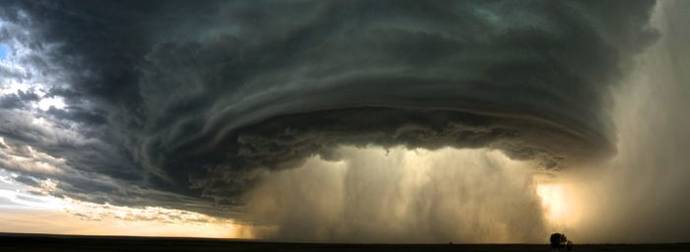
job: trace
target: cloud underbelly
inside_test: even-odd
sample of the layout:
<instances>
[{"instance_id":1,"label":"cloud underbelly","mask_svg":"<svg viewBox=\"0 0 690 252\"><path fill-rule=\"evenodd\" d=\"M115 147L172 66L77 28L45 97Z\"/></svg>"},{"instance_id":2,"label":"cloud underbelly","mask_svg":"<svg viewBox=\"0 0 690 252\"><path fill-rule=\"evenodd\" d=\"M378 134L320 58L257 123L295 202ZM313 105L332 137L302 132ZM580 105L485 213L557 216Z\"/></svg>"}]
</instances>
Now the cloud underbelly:
<instances>
[{"instance_id":1,"label":"cloud underbelly","mask_svg":"<svg viewBox=\"0 0 690 252\"><path fill-rule=\"evenodd\" d=\"M555 166L567 161L571 163L604 157L612 152L610 141L599 132L588 132L586 128L578 128L571 124L558 123L536 114L521 114L510 111L499 111L485 110L475 107L458 107L413 103L401 103L396 107L379 104L362 104L339 107L318 104L315 108L323 109L291 113L259 119L235 128L224 124L216 126L218 130L211 130L209 136L200 138L202 142L211 143L204 148L223 151L223 155L246 162L250 165L269 167L277 165L277 162L303 158L313 154L318 154L341 144L362 146L369 145L391 146L402 145L412 148L436 149L449 146L459 148L476 148L485 147L503 150L510 156L519 159L540 159L548 166ZM190 145L198 145L193 140Z\"/></svg>"},{"instance_id":2,"label":"cloud underbelly","mask_svg":"<svg viewBox=\"0 0 690 252\"><path fill-rule=\"evenodd\" d=\"M522 159L541 159L548 166L585 161L605 157L613 152L606 121L601 114L601 110L591 107L605 94L598 94L588 86L575 83L570 87L540 85L546 78L534 82L518 79L502 82L461 77L449 78L440 74L436 76L416 76L414 72L388 73L310 79L302 76L282 80L284 84L238 91L241 95L234 94L218 98L215 105L196 121L171 124L163 130L169 151L199 158L206 154L228 157L235 166L278 166L280 162L304 158L310 155L325 152L339 144L392 146L401 145L433 149L448 146L463 148L489 147L503 150L512 157ZM592 97L572 97L578 93L591 93ZM169 134L169 132L184 132L190 134ZM539 76L538 71L529 75ZM190 133L182 129L193 129ZM591 102L578 102L587 99Z\"/></svg>"}]
</instances>

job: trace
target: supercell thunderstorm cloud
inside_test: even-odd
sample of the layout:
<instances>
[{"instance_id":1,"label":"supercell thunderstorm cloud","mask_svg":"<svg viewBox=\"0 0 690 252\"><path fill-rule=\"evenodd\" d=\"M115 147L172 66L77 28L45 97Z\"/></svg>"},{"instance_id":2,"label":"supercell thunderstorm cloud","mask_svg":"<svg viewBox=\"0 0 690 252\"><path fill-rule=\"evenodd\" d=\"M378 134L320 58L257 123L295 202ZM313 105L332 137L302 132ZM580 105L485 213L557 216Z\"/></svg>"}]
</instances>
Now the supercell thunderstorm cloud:
<instances>
[{"instance_id":1,"label":"supercell thunderstorm cloud","mask_svg":"<svg viewBox=\"0 0 690 252\"><path fill-rule=\"evenodd\" d=\"M232 218L256 226L255 236L265 238L352 241L540 241L555 223L545 217L536 188L537 178L570 177L582 179L597 173L597 166L620 154L621 131L613 112L620 95L639 56L663 37L651 24L655 1L615 1L5 1L0 12L0 42L4 48L0 62L0 168L15 174L11 179L27 186L46 188L45 181L52 181L45 194L87 202L135 207L161 207L196 212L220 218Z\"/></svg>"}]
</instances>

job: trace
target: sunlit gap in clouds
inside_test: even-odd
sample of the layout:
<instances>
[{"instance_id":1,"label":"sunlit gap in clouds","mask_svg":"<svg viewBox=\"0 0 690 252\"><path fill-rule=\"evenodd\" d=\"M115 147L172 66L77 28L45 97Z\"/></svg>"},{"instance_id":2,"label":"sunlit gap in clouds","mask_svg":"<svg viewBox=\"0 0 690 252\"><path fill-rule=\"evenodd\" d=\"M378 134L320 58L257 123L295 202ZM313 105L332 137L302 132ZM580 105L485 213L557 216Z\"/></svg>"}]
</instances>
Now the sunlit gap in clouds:
<instances>
[{"instance_id":1,"label":"sunlit gap in clouds","mask_svg":"<svg viewBox=\"0 0 690 252\"><path fill-rule=\"evenodd\" d=\"M204 214L188 211L158 207L131 207L111 205L110 203L92 203L66 197L52 196L59 183L51 179L35 179L36 186L28 186L17 181L20 177L18 173L0 169L0 224L0 232L56 233L65 234L164 236L184 236L230 238L253 238L250 227L230 219L212 217ZM38 162L30 158L26 158L26 163Z\"/></svg>"},{"instance_id":2,"label":"sunlit gap in clouds","mask_svg":"<svg viewBox=\"0 0 690 252\"><path fill-rule=\"evenodd\" d=\"M536 192L541 200L545 217L554 230L567 231L575 227L578 221L581 217L582 205L585 202L578 202L575 193L577 193L573 184L554 182L537 183Z\"/></svg>"},{"instance_id":3,"label":"sunlit gap in clouds","mask_svg":"<svg viewBox=\"0 0 690 252\"><path fill-rule=\"evenodd\" d=\"M66 110L67 108L64 98L51 93L51 89L60 88L66 85L67 81L60 79L54 74L49 71L40 70L41 67L31 64L31 62L43 61L44 64L48 64L51 71L58 71L57 66L51 64L55 61L51 58L50 53L61 46L60 44L45 44L40 47L32 47L24 43L25 38L33 36L23 24L10 23L0 19L0 29L4 29L8 36L4 37L0 42L0 66L8 76L2 76L5 78L0 78L0 96L16 95L24 98L31 97L29 104L32 109L37 110L33 112L47 111L52 108L60 110ZM25 16L22 17L30 24L32 20Z\"/></svg>"},{"instance_id":4,"label":"sunlit gap in clouds","mask_svg":"<svg viewBox=\"0 0 690 252\"><path fill-rule=\"evenodd\" d=\"M259 223L271 228L257 230L258 237L274 239L303 240L406 242L541 242L548 233L562 230L572 223L571 215L575 209L567 198L569 193L565 184L556 180L555 172L541 167L536 161L511 159L499 150L442 148L437 150L395 148L341 146L335 151L334 160L325 160L318 156L311 157L299 168L269 173L246 197L248 213Z\"/></svg>"},{"instance_id":5,"label":"sunlit gap in clouds","mask_svg":"<svg viewBox=\"0 0 690 252\"><path fill-rule=\"evenodd\" d=\"M72 198L59 194L60 181L51 177L69 176L80 173L68 165L64 157L51 155L34 146L0 137L0 224L0 232L58 233L65 234L167 236L184 236L238 238L253 238L245 226L231 219L214 217L195 212L155 206L141 207L113 205L109 202L93 203ZM65 98L53 92L65 87L69 83L55 72L65 72L54 63L51 54L60 44L43 43L40 47L25 44L33 35L28 28L33 20L27 16L19 13L24 22L12 23L0 19L0 29L8 35L0 39L0 67L3 71L0 80L0 101L3 105L0 118L1 123L24 123L35 129L25 134L50 136L56 144L73 138L79 141L92 141L79 135L80 127L59 120L50 114L70 111L75 108L66 104ZM22 121L10 115L19 115L28 120ZM101 179L92 174L88 178L92 180ZM38 61L44 66L35 66ZM80 106L90 105L86 102Z\"/></svg>"},{"instance_id":6,"label":"sunlit gap in clouds","mask_svg":"<svg viewBox=\"0 0 690 252\"><path fill-rule=\"evenodd\" d=\"M550 221L559 223L565 216L568 209L568 204L564 194L563 187L557 184L539 184L536 189L539 196L544 206L546 215Z\"/></svg>"}]
</instances>

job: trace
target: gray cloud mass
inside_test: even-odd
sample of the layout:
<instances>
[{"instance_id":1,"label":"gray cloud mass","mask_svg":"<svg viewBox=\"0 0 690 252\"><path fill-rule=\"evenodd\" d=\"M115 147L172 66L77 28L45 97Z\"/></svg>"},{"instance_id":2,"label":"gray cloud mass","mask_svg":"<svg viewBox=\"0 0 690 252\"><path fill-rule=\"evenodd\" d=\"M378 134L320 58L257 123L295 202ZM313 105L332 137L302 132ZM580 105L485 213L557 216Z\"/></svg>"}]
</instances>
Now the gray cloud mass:
<instances>
[{"instance_id":1,"label":"gray cloud mass","mask_svg":"<svg viewBox=\"0 0 690 252\"><path fill-rule=\"evenodd\" d=\"M0 134L8 144L33 146L36 150L65 160L67 174L49 176L35 171L23 171L34 177L52 177L62 182L56 194L122 205L160 205L226 216L243 203L237 196L246 191L265 170L292 168L311 155L338 160L333 150L340 145L406 146L433 149L445 147L500 149L515 159L536 159L549 168L606 158L616 151L612 124L604 109L612 102L608 91L616 85L633 56L654 41L658 34L647 24L654 1L200 1L4 1L0 18L30 32L19 36L3 27L0 40L15 39L38 53L20 59L54 81L45 97L62 97L67 107L35 112L54 122L51 128L41 128L27 120L25 100L40 99L32 93L0 97ZM39 78L17 74L0 68L3 79Z\"/></svg>"}]
</instances>

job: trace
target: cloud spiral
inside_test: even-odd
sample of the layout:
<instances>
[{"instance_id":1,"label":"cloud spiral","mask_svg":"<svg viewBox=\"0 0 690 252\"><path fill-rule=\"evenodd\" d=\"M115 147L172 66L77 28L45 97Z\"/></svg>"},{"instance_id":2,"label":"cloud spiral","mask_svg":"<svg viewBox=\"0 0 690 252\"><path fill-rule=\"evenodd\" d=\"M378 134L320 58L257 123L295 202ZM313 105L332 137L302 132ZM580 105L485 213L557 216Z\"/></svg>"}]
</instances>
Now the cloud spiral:
<instances>
[{"instance_id":1,"label":"cloud spiral","mask_svg":"<svg viewBox=\"0 0 690 252\"><path fill-rule=\"evenodd\" d=\"M654 1L620 1L256 1L106 1L8 1L1 12L0 40L18 53L7 60L15 63L0 66L3 93L0 97L0 135L13 150L27 145L51 157L64 159L62 172L49 174L34 170L13 169L33 178L51 178L61 181L55 193L91 201L130 205L157 205L231 216L242 202L239 196L253 186L265 171L296 167L315 154L327 160L340 160L336 149L342 145L439 149L445 147L499 149L515 160L537 160L547 167L564 166L608 157L615 152L613 128L605 112L610 103L610 89L616 85L633 56L655 40L657 33L647 24ZM59 97L65 106L41 110L31 106L42 99ZM12 91L16 83L31 83L28 88ZM38 117L47 122L34 123Z\"/></svg>"}]
</instances>

